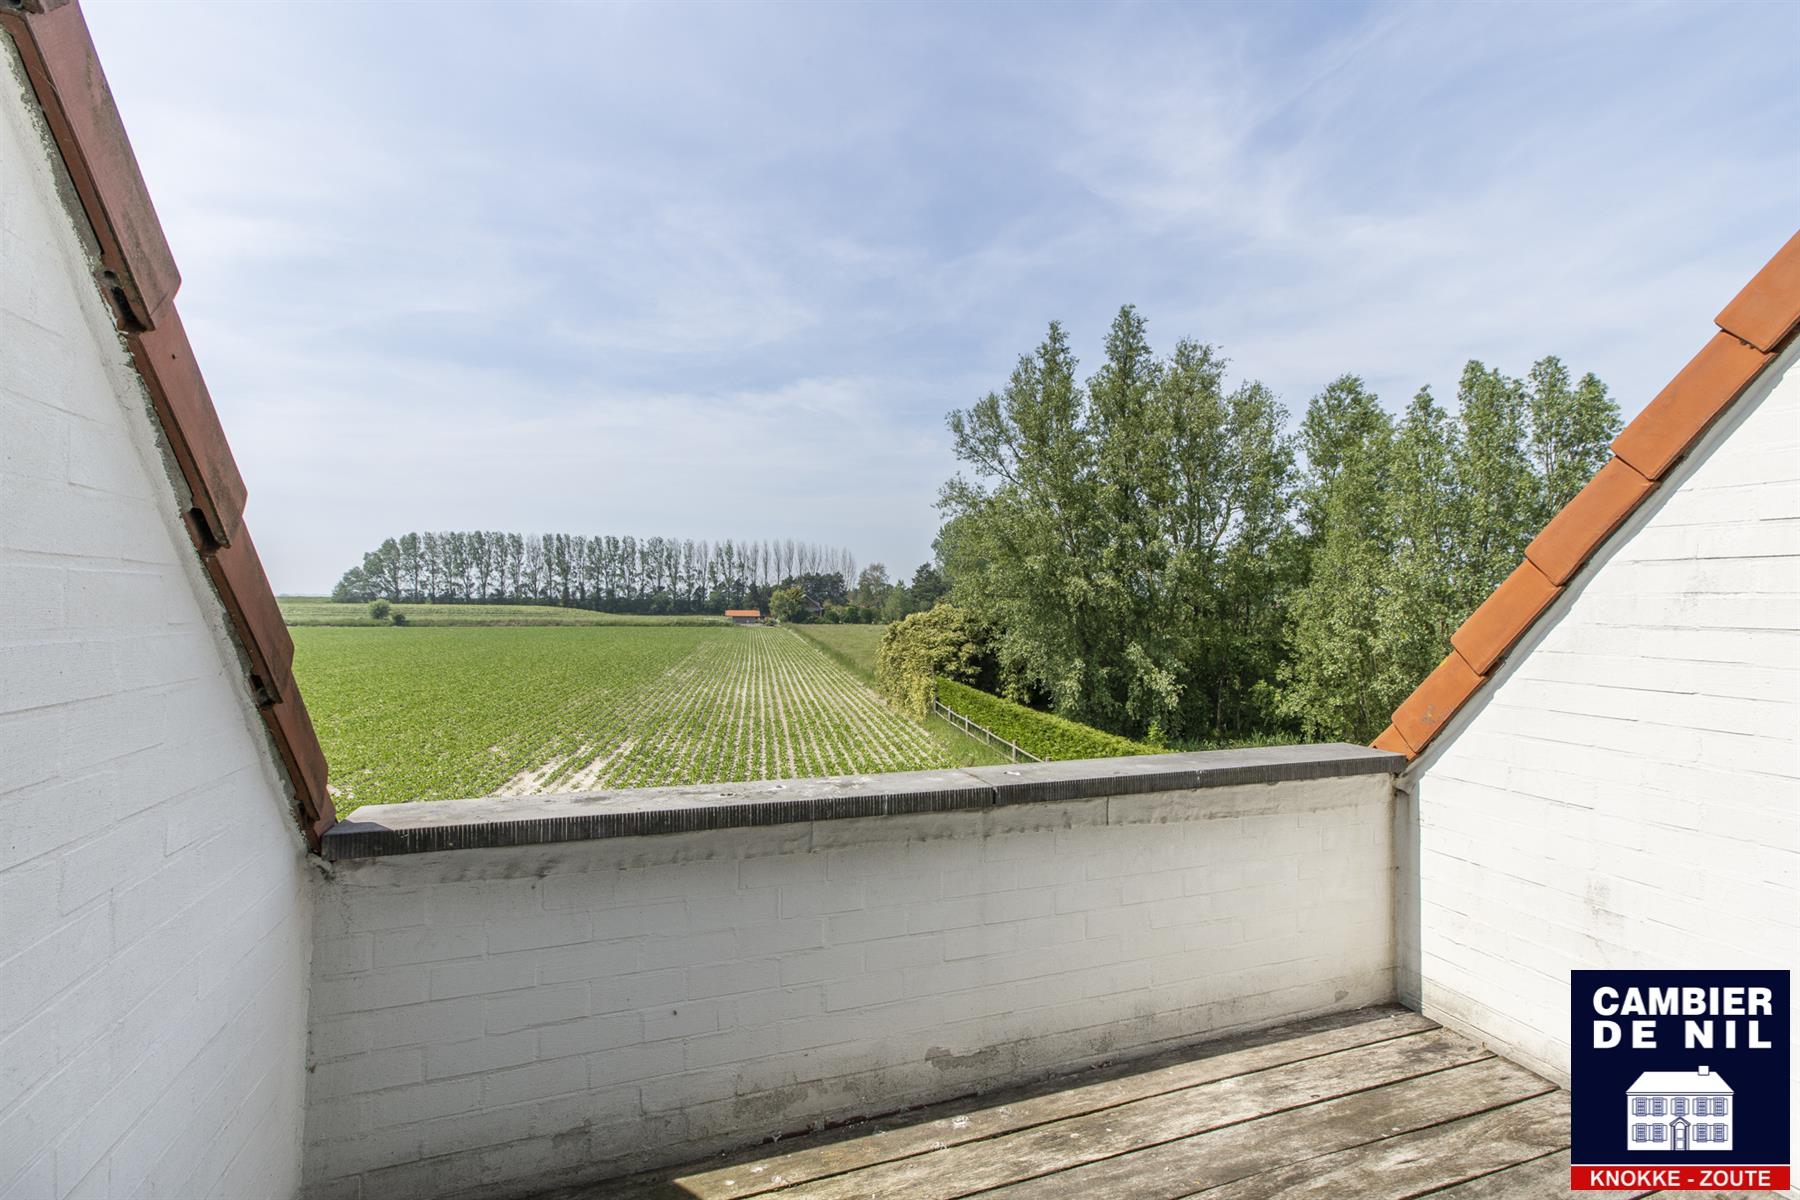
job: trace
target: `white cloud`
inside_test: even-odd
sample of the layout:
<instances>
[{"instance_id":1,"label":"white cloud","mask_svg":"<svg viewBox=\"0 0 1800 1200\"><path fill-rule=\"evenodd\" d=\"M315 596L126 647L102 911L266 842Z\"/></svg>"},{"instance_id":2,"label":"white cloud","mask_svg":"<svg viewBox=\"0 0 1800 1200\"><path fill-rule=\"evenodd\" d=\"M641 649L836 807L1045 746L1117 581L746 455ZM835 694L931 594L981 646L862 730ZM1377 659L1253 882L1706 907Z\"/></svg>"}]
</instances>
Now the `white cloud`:
<instances>
[{"instance_id":1,"label":"white cloud","mask_svg":"<svg viewBox=\"0 0 1800 1200\"><path fill-rule=\"evenodd\" d=\"M1745 19L1710 6L1212 6L1071 8L512 6L507 22L476 22L424 5L368 8L357 22L319 21L313 7L89 3L89 19L185 278L181 307L251 490L250 521L279 588L320 589L379 536L407 528L477 526L830 540L905 571L929 554L936 487L953 469L941 415L995 386L1058 316L1090 360L1118 303L1137 302L1162 346L1185 334L1220 343L1239 373L1272 383L1293 409L1338 372L1363 372L1396 407L1422 382L1447 393L1467 356L1519 371L1544 352L1602 373L1631 412L1699 345L1713 312L1790 232L1800 203L1799 109L1785 47L1800 39L1800 8L1759 8Z\"/></svg>"}]
</instances>

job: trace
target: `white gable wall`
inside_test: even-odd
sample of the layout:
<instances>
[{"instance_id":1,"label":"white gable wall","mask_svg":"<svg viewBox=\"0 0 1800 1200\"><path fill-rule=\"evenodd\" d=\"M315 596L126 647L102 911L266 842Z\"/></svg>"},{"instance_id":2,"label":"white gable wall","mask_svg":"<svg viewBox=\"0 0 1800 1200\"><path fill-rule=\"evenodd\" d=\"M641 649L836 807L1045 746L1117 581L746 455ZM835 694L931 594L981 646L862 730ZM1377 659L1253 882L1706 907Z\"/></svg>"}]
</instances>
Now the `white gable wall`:
<instances>
[{"instance_id":1,"label":"white gable wall","mask_svg":"<svg viewBox=\"0 0 1800 1200\"><path fill-rule=\"evenodd\" d=\"M1581 575L1488 685L1404 777L1403 858L1400 995L1428 1015L1474 1032L1500 1052L1566 1082L1569 1060L1569 971L1578 968L1797 968L1800 960L1800 372L1792 345Z\"/></svg>"},{"instance_id":2,"label":"white gable wall","mask_svg":"<svg viewBox=\"0 0 1800 1200\"><path fill-rule=\"evenodd\" d=\"M310 931L303 850L218 606L184 532L143 393L95 287L9 40L0 36L0 1197L283 1197L298 1191Z\"/></svg>"}]
</instances>

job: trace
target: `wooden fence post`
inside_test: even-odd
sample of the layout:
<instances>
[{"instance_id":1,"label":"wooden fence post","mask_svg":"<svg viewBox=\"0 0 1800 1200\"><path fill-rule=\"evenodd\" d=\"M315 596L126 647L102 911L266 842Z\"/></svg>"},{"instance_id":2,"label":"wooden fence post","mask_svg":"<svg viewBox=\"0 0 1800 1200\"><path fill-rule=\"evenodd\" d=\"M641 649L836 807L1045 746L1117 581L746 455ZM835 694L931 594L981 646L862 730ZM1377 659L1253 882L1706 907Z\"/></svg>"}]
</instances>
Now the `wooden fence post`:
<instances>
[{"instance_id":1,"label":"wooden fence post","mask_svg":"<svg viewBox=\"0 0 1800 1200\"><path fill-rule=\"evenodd\" d=\"M965 732L971 736L979 734L987 745L1007 748L1011 762L1017 763L1023 758L1032 762L1046 761L1025 750L1016 743L997 734L983 726L974 723L966 716L951 708L940 700L933 699L933 713L961 723Z\"/></svg>"}]
</instances>

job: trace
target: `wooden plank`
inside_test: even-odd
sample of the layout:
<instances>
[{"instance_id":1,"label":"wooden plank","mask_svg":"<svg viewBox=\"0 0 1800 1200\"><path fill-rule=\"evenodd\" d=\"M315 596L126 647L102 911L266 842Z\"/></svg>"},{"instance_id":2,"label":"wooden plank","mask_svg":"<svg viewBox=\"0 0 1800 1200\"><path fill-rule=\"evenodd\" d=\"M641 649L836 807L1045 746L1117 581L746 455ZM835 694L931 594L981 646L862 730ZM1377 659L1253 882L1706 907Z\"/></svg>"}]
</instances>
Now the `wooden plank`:
<instances>
[{"instance_id":1,"label":"wooden plank","mask_svg":"<svg viewBox=\"0 0 1800 1200\"><path fill-rule=\"evenodd\" d=\"M769 1147L733 1155L730 1165L662 1172L631 1182L644 1187L673 1176L692 1200L736 1200L787 1186L975 1141L1223 1079L1436 1029L1436 1023L1407 1010L1383 1008L1317 1018L1288 1026L1184 1048L1023 1088L1015 1088L898 1114L786 1143L778 1153ZM636 1196L626 1183L606 1195Z\"/></svg>"},{"instance_id":2,"label":"wooden plank","mask_svg":"<svg viewBox=\"0 0 1800 1200\"><path fill-rule=\"evenodd\" d=\"M912 1200L946 1200L1256 1117L1491 1057L1487 1051L1453 1031L1438 1029L1220 1080L1003 1135L804 1184L781 1193L782 1200L860 1200L873 1196L904 1196Z\"/></svg>"},{"instance_id":3,"label":"wooden plank","mask_svg":"<svg viewBox=\"0 0 1800 1200\"><path fill-rule=\"evenodd\" d=\"M1338 1200L1343 1197L1377 1200L1415 1196L1525 1162L1568 1145L1569 1107L1568 1094L1556 1091L1506 1107L1268 1171L1222 1186L1191 1193L1206 1200Z\"/></svg>"},{"instance_id":4,"label":"wooden plank","mask_svg":"<svg viewBox=\"0 0 1800 1200\"><path fill-rule=\"evenodd\" d=\"M1427 1194L1431 1197L1446 1200L1541 1200L1545 1197L1569 1193L1571 1155L1567 1149L1497 1172ZM1649 1193L1637 1192L1607 1192L1607 1200L1641 1200Z\"/></svg>"},{"instance_id":5,"label":"wooden plank","mask_svg":"<svg viewBox=\"0 0 1800 1200\"><path fill-rule=\"evenodd\" d=\"M1568 1149L1558 1152L1428 1194L1434 1197L1443 1197L1447 1200L1540 1200L1543 1196L1556 1194L1556 1189L1568 1192L1571 1158ZM1629 1196L1620 1193L1619 1200L1637 1200L1643 1193L1633 1193Z\"/></svg>"},{"instance_id":6,"label":"wooden plank","mask_svg":"<svg viewBox=\"0 0 1800 1200\"><path fill-rule=\"evenodd\" d=\"M1503 1059L1491 1059L1212 1131L979 1194L983 1200L1171 1200L1307 1158L1316 1157L1554 1091L1554 1085Z\"/></svg>"},{"instance_id":7,"label":"wooden plank","mask_svg":"<svg viewBox=\"0 0 1800 1200\"><path fill-rule=\"evenodd\" d=\"M1545 1197L1567 1195L1572 1161L1570 1151L1565 1150L1489 1175L1426 1194L1433 1200L1541 1200ZM1687 1200L1741 1200L1752 1193L1710 1192L1706 1193L1632 1192L1605 1192L1608 1200L1646 1200L1652 1197Z\"/></svg>"}]
</instances>

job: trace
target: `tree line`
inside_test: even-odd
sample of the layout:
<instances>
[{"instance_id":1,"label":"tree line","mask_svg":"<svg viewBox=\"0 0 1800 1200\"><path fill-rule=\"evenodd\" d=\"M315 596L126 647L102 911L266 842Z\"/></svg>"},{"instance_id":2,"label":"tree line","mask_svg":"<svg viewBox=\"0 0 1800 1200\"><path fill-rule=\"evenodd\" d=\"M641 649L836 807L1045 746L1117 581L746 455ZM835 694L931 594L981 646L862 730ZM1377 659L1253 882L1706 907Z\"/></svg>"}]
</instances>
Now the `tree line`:
<instances>
[{"instance_id":1,"label":"tree line","mask_svg":"<svg viewBox=\"0 0 1800 1200\"><path fill-rule=\"evenodd\" d=\"M918 567L911 580L889 581L886 565L877 561L864 568L853 588L846 585L842 576L803 576L785 580L770 593L769 610L773 617L783 621L865 624L895 622L913 613L931 610L948 592L948 584L937 567L929 562Z\"/></svg>"},{"instance_id":2,"label":"tree line","mask_svg":"<svg viewBox=\"0 0 1800 1200\"><path fill-rule=\"evenodd\" d=\"M844 579L855 577L855 557L846 549L796 540L704 540L604 535L534 534L472 530L413 533L387 539L346 572L332 592L335 601L363 602L544 604L623 613L718 613L730 608L766 608L771 591L787 580L835 577L842 592Z\"/></svg>"},{"instance_id":3,"label":"tree line","mask_svg":"<svg viewBox=\"0 0 1800 1200\"><path fill-rule=\"evenodd\" d=\"M1182 339L1166 357L1151 350L1144 319L1128 305L1112 323L1100 368L1084 381L1061 325L1018 363L1004 388L947 417L957 456L968 470L942 487L938 558L978 643L979 676L993 691L1110 731L1172 745L1212 744L1277 735L1365 741L1379 732L1391 711L1448 650L1452 630L1519 563L1528 540L1603 462L1621 415L1603 383L1591 373L1576 380L1556 357L1543 358L1519 379L1473 361L1462 371L1453 412L1422 387L1397 420L1356 375L1338 377L1311 400L1295 433L1274 393L1258 382L1226 383L1227 361L1214 346Z\"/></svg>"}]
</instances>

